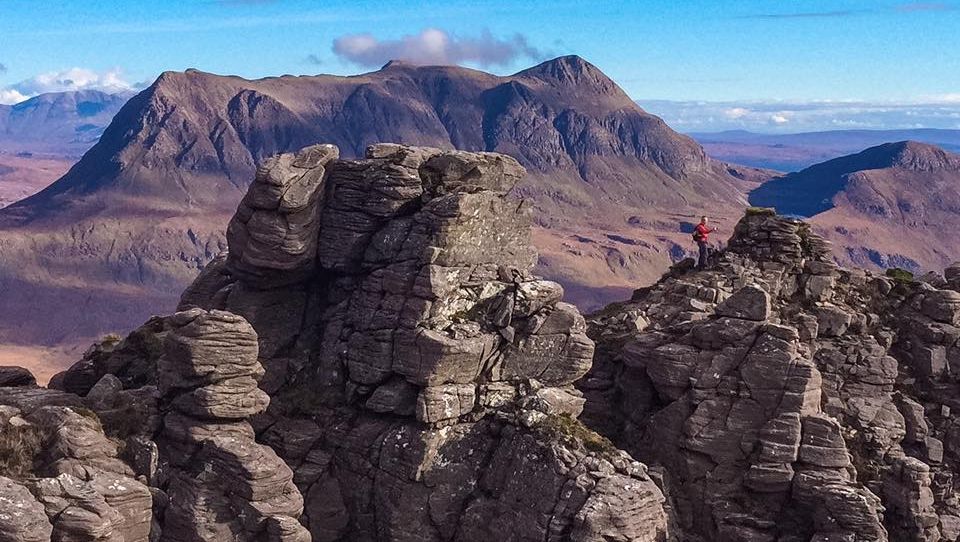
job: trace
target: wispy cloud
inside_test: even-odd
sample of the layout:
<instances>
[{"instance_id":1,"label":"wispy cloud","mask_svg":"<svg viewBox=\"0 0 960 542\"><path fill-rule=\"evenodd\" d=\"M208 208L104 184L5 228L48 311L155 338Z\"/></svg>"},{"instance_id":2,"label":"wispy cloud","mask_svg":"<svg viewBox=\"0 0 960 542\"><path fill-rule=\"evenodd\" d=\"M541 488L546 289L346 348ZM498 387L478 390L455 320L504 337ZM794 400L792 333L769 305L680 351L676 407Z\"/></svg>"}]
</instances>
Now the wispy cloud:
<instances>
[{"instance_id":1,"label":"wispy cloud","mask_svg":"<svg viewBox=\"0 0 960 542\"><path fill-rule=\"evenodd\" d=\"M122 70L116 69L101 72L77 67L60 71L43 73L0 89L0 103L5 104L17 103L43 93L85 90L98 90L111 93L116 93L135 90L137 86L127 81L123 76Z\"/></svg>"},{"instance_id":2,"label":"wispy cloud","mask_svg":"<svg viewBox=\"0 0 960 542\"><path fill-rule=\"evenodd\" d=\"M839 18L863 15L868 12L861 10L834 10L832 11L806 12L778 13L764 13L741 16L740 18L757 19L800 19L823 18Z\"/></svg>"},{"instance_id":3,"label":"wispy cloud","mask_svg":"<svg viewBox=\"0 0 960 542\"><path fill-rule=\"evenodd\" d=\"M773 20L796 19L841 18L855 17L873 14L895 12L904 13L952 11L958 8L954 4L943 2L909 2L894 6L883 8L852 10L832 10L797 12L770 13L760 13L744 15L736 17L742 19L760 19Z\"/></svg>"},{"instance_id":4,"label":"wispy cloud","mask_svg":"<svg viewBox=\"0 0 960 542\"><path fill-rule=\"evenodd\" d=\"M482 66L505 65L522 58L541 60L546 56L543 52L530 44L525 36L518 34L506 39L497 38L485 30L475 37L454 36L441 29L428 28L415 35L407 35L395 40L381 40L368 33L345 35L334 40L332 50L341 59L363 67L378 67L391 60L403 60L422 65L440 65L470 63Z\"/></svg>"},{"instance_id":5,"label":"wispy cloud","mask_svg":"<svg viewBox=\"0 0 960 542\"><path fill-rule=\"evenodd\" d=\"M896 9L902 12L931 12L951 11L957 9L956 6L942 2L912 2L897 6Z\"/></svg>"},{"instance_id":6,"label":"wispy cloud","mask_svg":"<svg viewBox=\"0 0 960 542\"><path fill-rule=\"evenodd\" d=\"M839 129L892 129L925 128L960 129L960 93L926 97L910 102L818 101L801 102L767 101L723 102L654 100L639 100L641 106L664 119L672 127L685 132L709 132L727 130L744 130L779 133Z\"/></svg>"},{"instance_id":7,"label":"wispy cloud","mask_svg":"<svg viewBox=\"0 0 960 542\"><path fill-rule=\"evenodd\" d=\"M315 54L310 54L305 57L305 62L311 65L318 66L325 64L323 60L319 55Z\"/></svg>"}]
</instances>

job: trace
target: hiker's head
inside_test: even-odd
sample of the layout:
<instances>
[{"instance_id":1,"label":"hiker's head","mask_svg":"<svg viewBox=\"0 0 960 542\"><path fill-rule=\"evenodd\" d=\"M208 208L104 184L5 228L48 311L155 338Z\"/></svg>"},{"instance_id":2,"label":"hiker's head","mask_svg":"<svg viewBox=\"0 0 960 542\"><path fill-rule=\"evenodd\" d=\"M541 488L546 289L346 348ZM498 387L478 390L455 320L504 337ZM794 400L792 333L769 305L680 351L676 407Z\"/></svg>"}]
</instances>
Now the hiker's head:
<instances>
[{"instance_id":1,"label":"hiker's head","mask_svg":"<svg viewBox=\"0 0 960 542\"><path fill-rule=\"evenodd\" d=\"M708 222L708 217L706 216L701 216L700 224L707 224Z\"/></svg>"}]
</instances>

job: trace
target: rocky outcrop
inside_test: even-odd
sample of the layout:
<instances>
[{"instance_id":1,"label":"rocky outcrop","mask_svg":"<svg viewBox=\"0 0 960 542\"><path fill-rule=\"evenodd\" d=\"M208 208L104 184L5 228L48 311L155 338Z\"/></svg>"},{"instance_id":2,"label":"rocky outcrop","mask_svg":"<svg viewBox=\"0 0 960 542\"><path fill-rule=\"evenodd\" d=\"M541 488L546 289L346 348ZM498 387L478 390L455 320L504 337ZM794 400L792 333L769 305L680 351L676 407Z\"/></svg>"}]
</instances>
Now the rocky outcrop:
<instances>
[{"instance_id":1,"label":"rocky outcrop","mask_svg":"<svg viewBox=\"0 0 960 542\"><path fill-rule=\"evenodd\" d=\"M96 415L82 406L80 398L52 390L18 387L0 395L0 471L13 479L0 477L0 540L62 540L146 542L150 537L152 518L152 494L146 484L133 478L135 472L121 459L118 444L106 436Z\"/></svg>"},{"instance_id":2,"label":"rocky outcrop","mask_svg":"<svg viewBox=\"0 0 960 542\"><path fill-rule=\"evenodd\" d=\"M591 450L585 442L594 436L575 422L583 401L571 385L589 369L594 344L585 336L585 322L573 306L561 303L562 287L529 275L536 256L529 242L530 209L505 195L523 175L523 168L506 156L387 145L371 146L364 161L322 161L311 157L332 155L328 148L309 148L294 156L282 156L263 167L250 193L259 192L260 179L289 178L288 169L306 163L303 178L323 177L302 216L317 216L317 221L292 221L277 198L264 198L251 218L242 207L231 226L231 256L204 272L204 286L187 292L182 305L228 310L246 317L256 330L266 374L260 385L274 396L269 409L255 424L259 435L293 468L295 481L306 501L302 520L315 540L381 539L468 540L514 533L523 538L658 540L666 535L662 495L641 466L615 448ZM277 238L300 241L268 245L276 254L264 255L265 223ZM623 497L614 488L637 487L638 494ZM621 520L627 508L637 513Z\"/></svg>"},{"instance_id":3,"label":"rocky outcrop","mask_svg":"<svg viewBox=\"0 0 960 542\"><path fill-rule=\"evenodd\" d=\"M944 451L950 407L958 390L951 381L949 361L957 338L958 292L837 267L829 258L829 246L803 223L754 208L737 225L728 246L711 269L699 272L680 265L655 285L637 292L631 301L612 306L591 318L590 333L598 343L593 370L577 385L586 394L584 421L644 462L664 470L668 499L685 540L956 540L957 499L953 487L954 465Z\"/></svg>"},{"instance_id":4,"label":"rocky outcrop","mask_svg":"<svg viewBox=\"0 0 960 542\"><path fill-rule=\"evenodd\" d=\"M264 371L257 360L257 337L250 325L241 317L227 312L193 309L170 316L171 330L166 337L158 368L159 389L162 395L163 427L158 437L161 468L166 475L160 484L170 502L163 512L162 541L269 540L292 542L308 540L308 535L296 520L303 508L303 499L292 482L293 474L269 447L257 444L247 418L265 410L270 398L256 386Z\"/></svg>"},{"instance_id":5,"label":"rocky outcrop","mask_svg":"<svg viewBox=\"0 0 960 542\"><path fill-rule=\"evenodd\" d=\"M524 168L507 156L385 144L372 146L363 160L339 160L337 148L325 144L267 160L229 226L230 253L214 260L182 295L178 313L153 319L126 339L100 343L56 380L60 388L74 392L106 422L108 434L124 439L126 461L154 492L152 537L162 540L460 540L497 539L597 541L613 540L666 541L670 528L662 491L644 466L577 421L585 400L573 384L590 369L595 344L586 336L586 322L574 306L562 302L563 287L530 274L537 254L530 244L530 206L507 195L524 175ZM137 420L133 427L120 427L120 411Z\"/></svg>"},{"instance_id":6,"label":"rocky outcrop","mask_svg":"<svg viewBox=\"0 0 960 542\"><path fill-rule=\"evenodd\" d=\"M31 494L27 514L0 528L0 535L92 540L357 540L786 541L936 541L960 538L960 502L954 489L954 473L960 471L960 425L951 416L960 406L960 264L917 282L902 274L880 276L836 266L827 243L804 223L750 208L708 270L681 262L656 284L586 320L563 300L563 287L530 274L537 255L529 243L530 208L508 195L525 171L507 156L385 144L372 146L363 160L340 160L334 146L316 146L265 161L229 228L230 252L215 259L183 294L178 313L153 319L128 337L103 340L45 390L18 375L16 387L0 387L0 421L25 455L0 471L0 515L9 500Z\"/></svg>"}]
</instances>

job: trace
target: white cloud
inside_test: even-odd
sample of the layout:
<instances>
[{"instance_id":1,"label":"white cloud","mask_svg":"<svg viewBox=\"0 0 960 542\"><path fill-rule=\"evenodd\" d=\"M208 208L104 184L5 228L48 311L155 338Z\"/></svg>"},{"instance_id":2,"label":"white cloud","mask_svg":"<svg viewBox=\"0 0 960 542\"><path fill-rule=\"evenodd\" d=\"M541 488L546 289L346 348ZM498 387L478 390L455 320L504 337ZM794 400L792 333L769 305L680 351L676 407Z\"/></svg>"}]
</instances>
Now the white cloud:
<instances>
[{"instance_id":1,"label":"white cloud","mask_svg":"<svg viewBox=\"0 0 960 542\"><path fill-rule=\"evenodd\" d=\"M673 128L686 132L707 132L727 130L748 130L762 132L789 132L814 131L843 128L882 129L895 129L921 127L954 129L960 115L960 93L921 97L914 101L886 102L844 101L835 100L799 101L760 100L737 102L679 101L661 100L642 100L638 102L643 108L661 117Z\"/></svg>"},{"instance_id":2,"label":"white cloud","mask_svg":"<svg viewBox=\"0 0 960 542\"><path fill-rule=\"evenodd\" d=\"M422 65L442 65L472 63L480 66L505 65L520 58L542 59L545 55L538 49L530 45L523 35L518 34L508 39L498 39L486 30L476 37L457 37L437 28L428 28L415 35L407 35L395 40L380 40L370 34L356 34L343 36L333 41L333 51L336 56L355 64L367 67L378 67L391 60L403 60Z\"/></svg>"},{"instance_id":3,"label":"white cloud","mask_svg":"<svg viewBox=\"0 0 960 542\"><path fill-rule=\"evenodd\" d=\"M0 103L10 104L19 102L39 94L51 92L59 92L83 90L98 90L110 93L116 93L135 90L136 86L125 80L120 69L114 69L101 72L77 67L60 71L43 73L0 89Z\"/></svg>"},{"instance_id":4,"label":"white cloud","mask_svg":"<svg viewBox=\"0 0 960 542\"><path fill-rule=\"evenodd\" d=\"M745 108L739 107L735 107L726 110L723 112L726 117L730 119L739 119L744 117L750 114L750 110Z\"/></svg>"},{"instance_id":5,"label":"white cloud","mask_svg":"<svg viewBox=\"0 0 960 542\"><path fill-rule=\"evenodd\" d=\"M948 104L956 104L960 103L960 92L955 93L951 93L936 95L931 97L931 101L936 102Z\"/></svg>"},{"instance_id":6,"label":"white cloud","mask_svg":"<svg viewBox=\"0 0 960 542\"><path fill-rule=\"evenodd\" d=\"M777 113L770 116L771 121L776 124L784 124L790 122L789 114L784 112L780 112L782 113Z\"/></svg>"},{"instance_id":7,"label":"white cloud","mask_svg":"<svg viewBox=\"0 0 960 542\"><path fill-rule=\"evenodd\" d=\"M16 104L29 98L26 96L13 89L0 89L0 105L7 105Z\"/></svg>"}]
</instances>

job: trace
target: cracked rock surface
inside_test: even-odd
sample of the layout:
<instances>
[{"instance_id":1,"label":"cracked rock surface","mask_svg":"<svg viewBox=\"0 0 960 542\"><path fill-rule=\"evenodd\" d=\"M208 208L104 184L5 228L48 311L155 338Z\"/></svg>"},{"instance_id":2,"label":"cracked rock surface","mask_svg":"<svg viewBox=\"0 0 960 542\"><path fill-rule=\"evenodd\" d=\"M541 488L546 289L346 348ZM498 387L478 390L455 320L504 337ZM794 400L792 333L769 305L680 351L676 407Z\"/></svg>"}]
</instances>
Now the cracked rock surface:
<instances>
[{"instance_id":1,"label":"cracked rock surface","mask_svg":"<svg viewBox=\"0 0 960 542\"><path fill-rule=\"evenodd\" d=\"M959 435L950 413L958 404L960 296L945 279L938 285L840 268L831 261L828 245L803 223L752 208L737 226L727 247L706 271L694 271L689 262L675 267L654 286L637 291L630 301L610 306L590 319L590 335L596 340L597 352L592 370L577 385L587 398L583 421L662 475L668 505L678 526L673 534L684 540L781 540L918 541L957 540L958 503L953 481L960 457Z\"/></svg>"},{"instance_id":2,"label":"cracked rock surface","mask_svg":"<svg viewBox=\"0 0 960 542\"><path fill-rule=\"evenodd\" d=\"M514 159L502 155L383 144L370 147L363 160L339 160L337 148L322 144L266 161L228 227L229 253L214 260L184 293L177 314L154 318L123 340L98 343L73 367L53 380L56 392L103 421L104 465L114 456L148 490L152 503L148 532L152 540L188 541L482 540L665 541L672 535L664 494L644 465L577 421L586 400L574 384L590 370L594 351L585 320L574 306L564 303L561 285L531 275L537 255L530 243L531 208L508 194L526 172ZM90 529L135 516L129 503L91 482ZM82 472L85 459L68 456L69 476Z\"/></svg>"},{"instance_id":3,"label":"cracked rock surface","mask_svg":"<svg viewBox=\"0 0 960 542\"><path fill-rule=\"evenodd\" d=\"M960 539L960 508L954 475L960 468L960 263L917 280L841 268L832 261L829 246L804 223L751 208L706 271L681 262L656 283L586 319L563 299L563 287L532 275L529 206L509 194L525 171L508 156L384 144L371 147L363 160L339 160L337 148L322 144L266 161L229 227L230 252L215 259L183 294L177 314L155 317L125 338L104 340L44 389L18 367L0 370L0 517L0 540L335 541L770 541L954 541Z\"/></svg>"}]
</instances>

